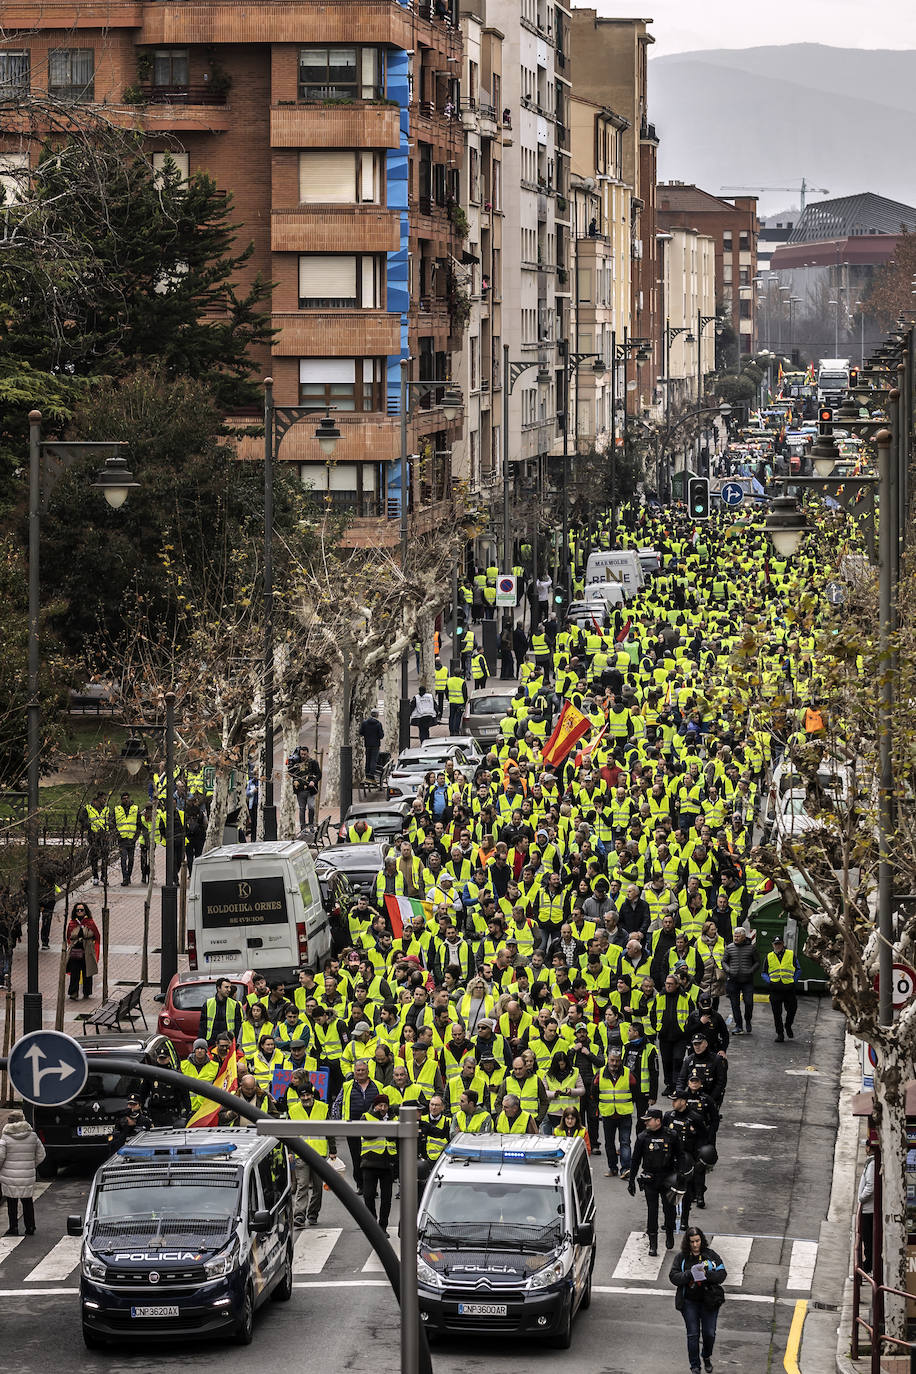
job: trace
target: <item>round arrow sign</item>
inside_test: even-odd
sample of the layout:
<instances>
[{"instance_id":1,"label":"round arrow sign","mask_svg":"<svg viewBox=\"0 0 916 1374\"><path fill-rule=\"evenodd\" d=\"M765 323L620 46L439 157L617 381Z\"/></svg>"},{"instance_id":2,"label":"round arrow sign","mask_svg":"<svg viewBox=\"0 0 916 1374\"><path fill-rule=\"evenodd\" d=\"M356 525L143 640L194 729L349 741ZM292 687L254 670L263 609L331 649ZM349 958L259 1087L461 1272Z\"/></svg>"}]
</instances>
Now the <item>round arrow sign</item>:
<instances>
[{"instance_id":1,"label":"round arrow sign","mask_svg":"<svg viewBox=\"0 0 916 1374\"><path fill-rule=\"evenodd\" d=\"M52 1030L41 1030L24 1035L15 1043L9 1055L7 1066L10 1083L24 1099L36 1105L54 1106L63 1105L79 1095L85 1085L88 1074L88 1064L84 1050L74 1037Z\"/></svg>"},{"instance_id":2,"label":"round arrow sign","mask_svg":"<svg viewBox=\"0 0 916 1374\"><path fill-rule=\"evenodd\" d=\"M737 507L743 502L745 493L743 488L739 483L733 482L727 482L722 487L720 493L720 497L723 504L729 507Z\"/></svg>"}]
</instances>

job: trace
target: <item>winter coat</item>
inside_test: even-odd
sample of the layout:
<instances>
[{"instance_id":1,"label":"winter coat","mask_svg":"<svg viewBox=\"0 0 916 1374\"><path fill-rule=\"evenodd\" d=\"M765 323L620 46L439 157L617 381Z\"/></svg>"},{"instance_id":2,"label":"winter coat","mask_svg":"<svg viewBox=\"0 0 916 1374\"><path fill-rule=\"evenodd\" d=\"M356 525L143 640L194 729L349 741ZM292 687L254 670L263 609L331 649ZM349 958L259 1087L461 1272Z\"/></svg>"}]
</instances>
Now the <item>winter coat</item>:
<instances>
[{"instance_id":1,"label":"winter coat","mask_svg":"<svg viewBox=\"0 0 916 1374\"><path fill-rule=\"evenodd\" d=\"M31 1198L34 1194L37 1167L45 1158L44 1146L29 1123L23 1120L7 1122L0 1134L0 1189L5 1197L18 1198Z\"/></svg>"},{"instance_id":2,"label":"winter coat","mask_svg":"<svg viewBox=\"0 0 916 1374\"><path fill-rule=\"evenodd\" d=\"M741 946L733 942L726 947L723 958L723 965L728 982L741 984L751 982L760 966L759 956L753 943L748 940Z\"/></svg>"},{"instance_id":3,"label":"winter coat","mask_svg":"<svg viewBox=\"0 0 916 1374\"><path fill-rule=\"evenodd\" d=\"M94 921L90 917L81 926L78 921L71 919L67 928L67 939L69 951L66 970L71 973L75 967L85 967L85 977L93 977L98 971L98 962L100 950L100 934Z\"/></svg>"},{"instance_id":4,"label":"winter coat","mask_svg":"<svg viewBox=\"0 0 916 1374\"><path fill-rule=\"evenodd\" d=\"M725 1296L722 1287L727 1277L727 1272L719 1255L711 1247L702 1248L697 1260L681 1255L676 1256L669 1272L669 1281L676 1287L675 1300L676 1310L683 1311L685 1301L690 1300L709 1307L718 1306ZM707 1277L703 1283L697 1285L692 1276L692 1268L695 1263L703 1263L706 1269ZM714 1301L707 1301L707 1292Z\"/></svg>"}]
</instances>

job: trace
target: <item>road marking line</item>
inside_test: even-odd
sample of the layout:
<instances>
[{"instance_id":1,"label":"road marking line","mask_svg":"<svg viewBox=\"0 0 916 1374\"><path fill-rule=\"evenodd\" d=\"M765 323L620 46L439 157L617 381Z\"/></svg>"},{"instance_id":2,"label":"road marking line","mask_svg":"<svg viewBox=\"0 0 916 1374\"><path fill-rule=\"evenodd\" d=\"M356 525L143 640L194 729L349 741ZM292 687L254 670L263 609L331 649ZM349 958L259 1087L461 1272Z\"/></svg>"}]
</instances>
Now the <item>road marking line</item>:
<instances>
[{"instance_id":1,"label":"road marking line","mask_svg":"<svg viewBox=\"0 0 916 1374\"><path fill-rule=\"evenodd\" d=\"M611 1277L615 1279L629 1279L658 1280L665 1257L664 1250L659 1256L653 1257L648 1255L648 1240L644 1232L631 1232Z\"/></svg>"},{"instance_id":2,"label":"road marking line","mask_svg":"<svg viewBox=\"0 0 916 1374\"><path fill-rule=\"evenodd\" d=\"M293 1274L318 1274L323 1270L342 1232L342 1228L307 1228L301 1232L295 1242L293 1264Z\"/></svg>"},{"instance_id":3,"label":"road marking line","mask_svg":"<svg viewBox=\"0 0 916 1374\"><path fill-rule=\"evenodd\" d=\"M50 1181L45 1181L36 1183L33 1193L33 1199L38 1199L45 1193L50 1186Z\"/></svg>"},{"instance_id":4,"label":"road marking line","mask_svg":"<svg viewBox=\"0 0 916 1374\"><path fill-rule=\"evenodd\" d=\"M724 1285L730 1287L739 1287L743 1281L745 1268L749 1259L753 1243L753 1236L714 1236L713 1240L716 1251L720 1254L728 1274Z\"/></svg>"},{"instance_id":5,"label":"road marking line","mask_svg":"<svg viewBox=\"0 0 916 1374\"><path fill-rule=\"evenodd\" d=\"M674 1289L639 1288L622 1285L607 1285L601 1286L593 1284L592 1294L611 1295L625 1294L633 1296L657 1296L671 1300ZM740 1293L729 1293L728 1302L746 1302L760 1304L772 1304L794 1306L796 1300L790 1298Z\"/></svg>"},{"instance_id":6,"label":"road marking line","mask_svg":"<svg viewBox=\"0 0 916 1374\"><path fill-rule=\"evenodd\" d=\"M810 1291L812 1284L818 1249L818 1242L797 1240L793 1244L791 1254L787 1284L788 1290Z\"/></svg>"},{"instance_id":7,"label":"road marking line","mask_svg":"<svg viewBox=\"0 0 916 1374\"><path fill-rule=\"evenodd\" d=\"M383 1265L377 1253L374 1250L364 1264L361 1271L363 1274L384 1272ZM397 1227L390 1225L387 1229L388 1234L391 1239L394 1247L397 1253L399 1246L399 1239L397 1233Z\"/></svg>"},{"instance_id":8,"label":"road marking line","mask_svg":"<svg viewBox=\"0 0 916 1374\"><path fill-rule=\"evenodd\" d=\"M65 1295L70 1296L79 1294L79 1288L51 1288L39 1289L29 1290L26 1294L27 1298ZM17 1289L0 1290L0 1298L22 1298L25 1292L21 1287Z\"/></svg>"},{"instance_id":9,"label":"road marking line","mask_svg":"<svg viewBox=\"0 0 916 1374\"><path fill-rule=\"evenodd\" d=\"M361 1279L348 1280L334 1280L328 1279L299 1282L294 1282L293 1287L297 1289L308 1289L329 1287L336 1288L352 1288L378 1287L385 1288L390 1287L387 1278L382 1280L376 1279Z\"/></svg>"},{"instance_id":10,"label":"road marking line","mask_svg":"<svg viewBox=\"0 0 916 1374\"><path fill-rule=\"evenodd\" d=\"M7 1259L12 1252L21 1242L26 1237L22 1236L2 1236L0 1239L0 1263Z\"/></svg>"},{"instance_id":11,"label":"road marking line","mask_svg":"<svg viewBox=\"0 0 916 1374\"><path fill-rule=\"evenodd\" d=\"M795 1302L795 1309L790 1328L788 1340L783 1362L783 1368L787 1374L800 1374L798 1358L807 1308L807 1300L802 1299Z\"/></svg>"},{"instance_id":12,"label":"road marking line","mask_svg":"<svg viewBox=\"0 0 916 1374\"><path fill-rule=\"evenodd\" d=\"M30 1283L47 1282L66 1278L78 1264L82 1242L81 1237L63 1236L26 1277L25 1282Z\"/></svg>"}]
</instances>

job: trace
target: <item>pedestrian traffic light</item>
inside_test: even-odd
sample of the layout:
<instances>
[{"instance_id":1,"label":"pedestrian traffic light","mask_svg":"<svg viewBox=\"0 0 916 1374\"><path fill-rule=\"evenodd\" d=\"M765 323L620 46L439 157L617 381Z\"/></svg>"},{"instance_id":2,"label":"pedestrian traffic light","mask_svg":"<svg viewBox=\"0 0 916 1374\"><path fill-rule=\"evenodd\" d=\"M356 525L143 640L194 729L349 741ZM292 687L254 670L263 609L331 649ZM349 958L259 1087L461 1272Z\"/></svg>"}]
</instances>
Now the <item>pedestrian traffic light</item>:
<instances>
[{"instance_id":1,"label":"pedestrian traffic light","mask_svg":"<svg viewBox=\"0 0 916 1374\"><path fill-rule=\"evenodd\" d=\"M859 370L856 368L851 368L849 374L849 383L848 390L855 390L858 385Z\"/></svg>"},{"instance_id":2,"label":"pedestrian traffic light","mask_svg":"<svg viewBox=\"0 0 916 1374\"><path fill-rule=\"evenodd\" d=\"M820 407L818 413L819 434L822 436L831 436L833 431L833 410L829 407Z\"/></svg>"},{"instance_id":3,"label":"pedestrian traffic light","mask_svg":"<svg viewBox=\"0 0 916 1374\"><path fill-rule=\"evenodd\" d=\"M703 519L708 518L710 511L709 479L704 477L691 477L688 481L688 514L691 519Z\"/></svg>"},{"instance_id":4,"label":"pedestrian traffic light","mask_svg":"<svg viewBox=\"0 0 916 1374\"><path fill-rule=\"evenodd\" d=\"M553 590L553 604L558 614L564 611L568 603L568 592L566 588L562 586L555 586Z\"/></svg>"}]
</instances>

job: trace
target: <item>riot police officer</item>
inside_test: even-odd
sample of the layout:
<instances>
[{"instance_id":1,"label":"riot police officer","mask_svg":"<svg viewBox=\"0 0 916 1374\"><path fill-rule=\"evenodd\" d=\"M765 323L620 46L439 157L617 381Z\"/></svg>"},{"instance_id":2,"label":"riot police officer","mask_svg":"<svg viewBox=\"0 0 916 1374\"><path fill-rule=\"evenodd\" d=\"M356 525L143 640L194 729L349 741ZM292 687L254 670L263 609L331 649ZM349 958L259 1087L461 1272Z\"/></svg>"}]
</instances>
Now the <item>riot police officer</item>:
<instances>
[{"instance_id":1,"label":"riot police officer","mask_svg":"<svg viewBox=\"0 0 916 1374\"><path fill-rule=\"evenodd\" d=\"M691 1205L695 1199L698 1207L706 1206L697 1192L696 1168L699 1150L705 1142L705 1130L701 1118L688 1108L685 1090L674 1094L672 1108L664 1117L664 1125L676 1134L681 1145L684 1171L679 1182L684 1186L680 1215L680 1231L687 1231ZM702 1180L705 1186L705 1174Z\"/></svg>"},{"instance_id":2,"label":"riot police officer","mask_svg":"<svg viewBox=\"0 0 916 1374\"><path fill-rule=\"evenodd\" d=\"M672 1249L674 1245L675 1211L678 1176L682 1173L683 1158L679 1140L674 1131L664 1126L662 1109L651 1107L646 1114L646 1127L637 1137L633 1152L628 1190L631 1196L635 1196L637 1176L645 1197L647 1209L647 1230L650 1256L658 1256L658 1220L659 1200L662 1202L667 1248Z\"/></svg>"}]
</instances>

